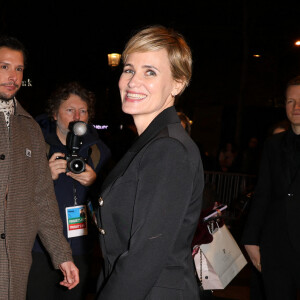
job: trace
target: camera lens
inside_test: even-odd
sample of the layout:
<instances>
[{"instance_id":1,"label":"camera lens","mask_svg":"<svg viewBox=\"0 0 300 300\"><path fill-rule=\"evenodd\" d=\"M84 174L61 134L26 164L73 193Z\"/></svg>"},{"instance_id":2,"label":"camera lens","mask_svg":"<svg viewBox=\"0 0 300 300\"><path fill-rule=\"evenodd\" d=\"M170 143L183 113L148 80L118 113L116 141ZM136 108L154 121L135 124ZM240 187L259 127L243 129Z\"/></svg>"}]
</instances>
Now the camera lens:
<instances>
[{"instance_id":1,"label":"camera lens","mask_svg":"<svg viewBox=\"0 0 300 300\"><path fill-rule=\"evenodd\" d=\"M76 174L79 174L85 171L85 163L83 159L81 158L77 158L72 160L68 163L68 169L72 172Z\"/></svg>"}]
</instances>

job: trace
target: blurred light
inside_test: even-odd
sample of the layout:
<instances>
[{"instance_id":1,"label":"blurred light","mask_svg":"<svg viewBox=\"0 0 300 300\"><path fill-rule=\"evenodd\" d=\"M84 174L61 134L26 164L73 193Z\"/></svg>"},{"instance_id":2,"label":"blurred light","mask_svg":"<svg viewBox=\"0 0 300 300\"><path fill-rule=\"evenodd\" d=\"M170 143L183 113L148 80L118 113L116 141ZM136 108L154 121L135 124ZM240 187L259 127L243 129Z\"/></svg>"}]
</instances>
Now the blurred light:
<instances>
[{"instance_id":1,"label":"blurred light","mask_svg":"<svg viewBox=\"0 0 300 300\"><path fill-rule=\"evenodd\" d=\"M300 40L298 40L295 42L295 46L300 46Z\"/></svg>"},{"instance_id":2,"label":"blurred light","mask_svg":"<svg viewBox=\"0 0 300 300\"><path fill-rule=\"evenodd\" d=\"M253 57L258 58L262 57L261 56L260 54L254 54Z\"/></svg>"},{"instance_id":3,"label":"blurred light","mask_svg":"<svg viewBox=\"0 0 300 300\"><path fill-rule=\"evenodd\" d=\"M108 129L108 125L93 125L94 128L98 130L103 130Z\"/></svg>"},{"instance_id":4,"label":"blurred light","mask_svg":"<svg viewBox=\"0 0 300 300\"><path fill-rule=\"evenodd\" d=\"M112 67L115 67L119 65L121 57L121 54L115 53L110 53L112 54L108 54L108 65Z\"/></svg>"}]
</instances>

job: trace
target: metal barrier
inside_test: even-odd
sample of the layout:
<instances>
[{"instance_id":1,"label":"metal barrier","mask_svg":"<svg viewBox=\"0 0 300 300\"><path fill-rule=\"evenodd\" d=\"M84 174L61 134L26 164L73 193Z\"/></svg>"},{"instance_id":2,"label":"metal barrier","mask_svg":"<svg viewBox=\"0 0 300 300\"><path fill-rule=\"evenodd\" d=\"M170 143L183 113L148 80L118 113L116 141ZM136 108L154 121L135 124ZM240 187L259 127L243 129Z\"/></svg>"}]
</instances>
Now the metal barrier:
<instances>
[{"instance_id":1,"label":"metal barrier","mask_svg":"<svg viewBox=\"0 0 300 300\"><path fill-rule=\"evenodd\" d=\"M228 208L232 207L237 199L242 195L248 192L253 190L255 184L256 176L244 174L236 173L217 172L211 171L205 171L204 173L205 183L205 187L207 190L209 186L210 189L214 189L214 192L216 201L228 205Z\"/></svg>"}]
</instances>

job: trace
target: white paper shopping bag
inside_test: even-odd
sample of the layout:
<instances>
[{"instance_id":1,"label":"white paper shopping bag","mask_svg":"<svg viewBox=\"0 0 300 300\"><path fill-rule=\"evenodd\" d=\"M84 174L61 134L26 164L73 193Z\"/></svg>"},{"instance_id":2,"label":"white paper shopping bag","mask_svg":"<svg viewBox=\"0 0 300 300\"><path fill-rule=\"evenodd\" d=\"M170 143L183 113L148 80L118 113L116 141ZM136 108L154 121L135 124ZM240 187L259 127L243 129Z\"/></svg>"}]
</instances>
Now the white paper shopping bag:
<instances>
[{"instance_id":1,"label":"white paper shopping bag","mask_svg":"<svg viewBox=\"0 0 300 300\"><path fill-rule=\"evenodd\" d=\"M241 270L247 263L247 262L239 247L226 226L224 225L213 232L213 241L208 244L204 244L200 246L200 250L194 257L195 264L198 276L202 283L203 289L224 289L229 283Z\"/></svg>"}]
</instances>

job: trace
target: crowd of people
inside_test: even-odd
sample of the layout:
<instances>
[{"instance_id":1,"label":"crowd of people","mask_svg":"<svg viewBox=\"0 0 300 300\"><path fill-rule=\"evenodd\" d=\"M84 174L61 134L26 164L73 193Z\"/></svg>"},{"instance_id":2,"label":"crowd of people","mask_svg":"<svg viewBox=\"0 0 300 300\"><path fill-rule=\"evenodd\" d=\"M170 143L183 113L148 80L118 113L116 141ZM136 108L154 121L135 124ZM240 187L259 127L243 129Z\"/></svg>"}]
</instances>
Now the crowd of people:
<instances>
[{"instance_id":1,"label":"crowd of people","mask_svg":"<svg viewBox=\"0 0 300 300\"><path fill-rule=\"evenodd\" d=\"M35 120L23 110L15 96L21 86L26 52L21 43L13 37L2 37L0 43L0 85L2 140L3 148L1 173L2 177L1 217L1 270L0 291L2 299L82 299L86 296L90 273L95 257L102 260L98 283L93 291L96 299L199 299L198 283L195 276L191 248L193 236L200 215L203 184L203 170L199 150L182 125L174 107L175 98L187 87L191 77L192 61L191 52L183 37L173 30L155 26L140 31L128 41L123 54L124 69L119 82L122 110L133 117L138 137L128 151L107 175L105 170L111 154L109 149L99 138L88 122L93 114L93 94L78 83L72 82L58 88L49 98L47 116L40 116ZM100 249L97 256L91 255L100 234ZM57 270L62 270L62 277Z\"/></svg>"},{"instance_id":2,"label":"crowd of people","mask_svg":"<svg viewBox=\"0 0 300 300\"><path fill-rule=\"evenodd\" d=\"M12 37L0 37L0 125L2 129L0 163L1 168L0 229L0 299L85 299L90 292L99 300L135 299L159 300L200 299L200 290L192 255L192 247L203 213L204 172L199 148L191 137L191 121L184 113L175 111L176 98L183 93L191 80L192 60L191 50L180 33L161 26L151 26L139 31L128 40L122 56L124 66L119 81L122 111L134 118L135 136L124 155L113 162L111 150L101 139L91 123L94 113L95 95L77 82L69 82L56 88L48 99L47 112L34 120L22 107L16 99L16 94L21 86L26 60L26 51L21 42ZM300 116L300 76L287 83L286 112L290 123L278 124L260 152L257 137L251 137L245 151L239 153L232 142L226 142L217 156L219 170L223 172L240 172L258 175L258 181L242 240L254 266L261 275L262 285L261 296L267 299L294 299L300 284L297 265L297 255L300 251L297 237L298 187Z\"/></svg>"}]
</instances>

